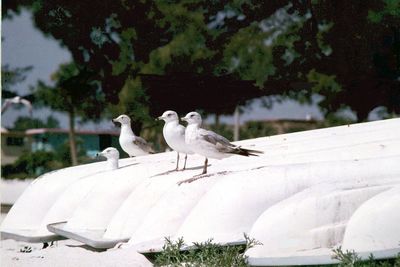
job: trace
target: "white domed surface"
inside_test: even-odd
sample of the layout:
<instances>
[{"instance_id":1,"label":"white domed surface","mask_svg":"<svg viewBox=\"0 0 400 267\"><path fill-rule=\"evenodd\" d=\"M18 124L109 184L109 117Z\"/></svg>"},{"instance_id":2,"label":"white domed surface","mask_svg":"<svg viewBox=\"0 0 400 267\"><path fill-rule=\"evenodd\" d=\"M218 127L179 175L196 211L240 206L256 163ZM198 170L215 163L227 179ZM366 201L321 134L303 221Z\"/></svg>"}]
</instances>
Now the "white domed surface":
<instances>
[{"instance_id":1,"label":"white domed surface","mask_svg":"<svg viewBox=\"0 0 400 267\"><path fill-rule=\"evenodd\" d=\"M7 226L12 220L19 229L27 225L22 219L34 218L30 226L38 228L55 219L70 216L67 225L73 230L101 229L105 231L103 239L118 239L131 238L127 245L132 248L159 249L164 238L168 236L175 238L183 236L187 243L204 241L211 238L220 243L234 243L243 240L243 232L264 244L246 251L250 264L267 265L331 263L331 252L334 247L341 245L346 249L354 249L363 253L378 251L394 256L400 245L399 211L400 203L400 119L389 120L343 126L248 140L238 142L241 146L264 151L259 157L245 157L233 156L220 161L211 159L207 175L192 183L179 185L177 183L200 173L204 158L197 156L189 156L188 163L189 171L167 172L175 166L175 153L163 153L126 160L137 164L107 173L94 174L99 165L94 164L63 170L50 176L60 177L60 184L53 179L35 182L35 188L26 191L8 219ZM24 214L34 198L39 197L38 216ZM98 177L98 184L94 183L94 177ZM86 175L92 178L80 179Z\"/></svg>"},{"instance_id":2,"label":"white domed surface","mask_svg":"<svg viewBox=\"0 0 400 267\"><path fill-rule=\"evenodd\" d=\"M364 203L361 206L352 216L347 225L343 240L342 246L344 250L351 249L360 252L368 252L378 250L382 250L398 248L400 247L400 185L390 190L387 190L375 196Z\"/></svg>"}]
</instances>

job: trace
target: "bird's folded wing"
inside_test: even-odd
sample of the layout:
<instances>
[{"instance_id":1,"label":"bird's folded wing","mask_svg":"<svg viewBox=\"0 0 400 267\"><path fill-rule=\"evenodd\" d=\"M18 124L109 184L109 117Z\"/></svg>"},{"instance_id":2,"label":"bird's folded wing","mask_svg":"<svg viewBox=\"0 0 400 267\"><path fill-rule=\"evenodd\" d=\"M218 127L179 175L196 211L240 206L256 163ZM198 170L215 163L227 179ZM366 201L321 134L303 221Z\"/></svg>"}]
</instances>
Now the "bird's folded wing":
<instances>
[{"instance_id":1,"label":"bird's folded wing","mask_svg":"<svg viewBox=\"0 0 400 267\"><path fill-rule=\"evenodd\" d=\"M139 147L144 151L148 152L152 152L152 153L154 152L151 146L142 138L138 136L137 135L133 141L133 143Z\"/></svg>"},{"instance_id":2,"label":"bird's folded wing","mask_svg":"<svg viewBox=\"0 0 400 267\"><path fill-rule=\"evenodd\" d=\"M202 129L201 128L199 133L202 138L206 141L215 145L224 146L230 147L234 147L234 145L230 143L230 141L224 137L215 133L216 132L209 131Z\"/></svg>"}]
</instances>

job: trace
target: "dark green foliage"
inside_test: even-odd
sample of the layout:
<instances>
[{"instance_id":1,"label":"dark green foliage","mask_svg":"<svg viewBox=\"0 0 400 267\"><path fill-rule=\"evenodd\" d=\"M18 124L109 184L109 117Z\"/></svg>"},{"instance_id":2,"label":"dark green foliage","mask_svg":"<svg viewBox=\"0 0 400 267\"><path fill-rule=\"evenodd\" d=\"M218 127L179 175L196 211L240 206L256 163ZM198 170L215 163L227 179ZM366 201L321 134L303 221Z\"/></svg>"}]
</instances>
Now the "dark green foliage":
<instances>
[{"instance_id":1,"label":"dark green foliage","mask_svg":"<svg viewBox=\"0 0 400 267\"><path fill-rule=\"evenodd\" d=\"M70 166L70 160L71 158L69 144L67 139L66 141L56 148L56 150L54 153L54 160L59 162L64 166ZM78 137L77 138L77 154L79 162L84 163L90 162L94 161L91 159L86 156L86 152L83 147L83 140Z\"/></svg>"},{"instance_id":2,"label":"dark green foliage","mask_svg":"<svg viewBox=\"0 0 400 267\"><path fill-rule=\"evenodd\" d=\"M52 116L48 116L45 122L39 119L35 118L28 117L22 116L24 117L18 117L14 124L13 128L10 130L20 131L24 131L28 129L41 128L57 128L59 127L59 123L57 119L56 119Z\"/></svg>"},{"instance_id":3,"label":"dark green foliage","mask_svg":"<svg viewBox=\"0 0 400 267\"><path fill-rule=\"evenodd\" d=\"M277 131L267 123L263 121L249 121L242 126L240 130L240 139L247 139L260 137L269 136L277 134Z\"/></svg>"},{"instance_id":4,"label":"dark green foliage","mask_svg":"<svg viewBox=\"0 0 400 267\"><path fill-rule=\"evenodd\" d=\"M4 93L4 91L9 92L12 88L12 86L25 80L26 76L27 73L32 70L32 66L20 68L12 68L7 64L2 66L1 73L1 85L3 93ZM9 98L12 96L10 95L5 95L3 94L3 98Z\"/></svg>"},{"instance_id":5,"label":"dark green foliage","mask_svg":"<svg viewBox=\"0 0 400 267\"><path fill-rule=\"evenodd\" d=\"M326 117L324 121L322 122L321 127L330 127L343 125L355 123L355 121L349 118L347 118L333 113L326 116Z\"/></svg>"},{"instance_id":6,"label":"dark green foliage","mask_svg":"<svg viewBox=\"0 0 400 267\"><path fill-rule=\"evenodd\" d=\"M156 256L154 262L154 266L200 266L227 267L236 266L234 267L248 266L246 262L246 258L243 253L248 249L256 245L261 245L256 240L252 239L245 235L246 243L247 244L234 246L221 246L215 243L211 239L205 242L199 243L193 243L193 246L188 249L184 249L185 244L183 238L179 238L175 243L168 238L167 238L163 247L163 251Z\"/></svg>"},{"instance_id":7,"label":"dark green foliage","mask_svg":"<svg viewBox=\"0 0 400 267\"><path fill-rule=\"evenodd\" d=\"M2 166L2 176L6 179L10 179L17 178L21 179L28 178L34 178L38 176L47 172L66 167L70 166L70 151L69 147L68 142L63 143L54 151L44 151L28 152L19 157L13 164L9 164ZM85 152L82 148L82 141L78 138L77 142L78 154L78 158L81 163L89 163L95 161L95 160L86 156Z\"/></svg>"},{"instance_id":8,"label":"dark green foliage","mask_svg":"<svg viewBox=\"0 0 400 267\"><path fill-rule=\"evenodd\" d=\"M55 160L55 152L40 151L32 152L26 153L19 158L17 160L15 163L2 166L2 177L7 179L18 178L22 179L27 178L33 178L50 171L63 167L63 164Z\"/></svg>"},{"instance_id":9,"label":"dark green foliage","mask_svg":"<svg viewBox=\"0 0 400 267\"><path fill-rule=\"evenodd\" d=\"M400 74L400 5L398 0L384 0L363 2L351 1L214 1L197 0L191 1L149 1L112 0L96 3L96 15L86 11L93 9L93 1L80 1L78 5L72 1L17 0L4 2L2 11L5 19L25 6L32 11L35 24L42 32L53 37L70 50L75 62L93 71L93 79L100 84L99 89L108 103L117 104L123 99L119 93L129 80L136 80L139 74L162 74L171 75L175 73L195 73L204 77L227 76L242 80L250 80L259 86L262 96L282 95L309 103L316 92L325 98L318 104L325 113L333 112L345 105L355 111L359 121L365 120L372 109L385 105L389 114L399 112L400 86L398 78ZM141 85L124 94L132 94L138 106L144 106L145 113L151 113L152 107L160 105L142 96L145 92ZM217 103L223 103L225 95L217 93L222 84L215 83L211 88L214 97L218 99ZM172 110L179 100L179 95L169 96ZM190 92L194 90L189 82L182 90ZM134 106L134 114L143 117L138 108ZM132 110L130 106L123 105L124 112ZM242 96L246 99L245 88ZM82 98L92 96L82 94ZM198 107L210 112L206 107Z\"/></svg>"},{"instance_id":10,"label":"dark green foliage","mask_svg":"<svg viewBox=\"0 0 400 267\"><path fill-rule=\"evenodd\" d=\"M55 84L53 87L40 81L35 89L35 94L37 98L36 104L50 107L51 109L74 114L75 115L82 115L83 118L95 120L99 119L105 108L104 96L99 87L98 82L94 79L92 71L86 67L73 63L61 64L59 68L51 77Z\"/></svg>"}]
</instances>

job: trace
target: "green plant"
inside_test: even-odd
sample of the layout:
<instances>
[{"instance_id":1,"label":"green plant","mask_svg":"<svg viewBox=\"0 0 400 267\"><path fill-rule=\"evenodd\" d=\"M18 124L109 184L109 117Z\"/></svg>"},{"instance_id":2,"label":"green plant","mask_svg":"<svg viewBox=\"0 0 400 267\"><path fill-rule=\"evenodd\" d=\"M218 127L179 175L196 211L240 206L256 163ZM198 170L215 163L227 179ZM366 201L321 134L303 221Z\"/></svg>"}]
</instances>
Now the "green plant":
<instances>
[{"instance_id":1,"label":"green plant","mask_svg":"<svg viewBox=\"0 0 400 267\"><path fill-rule=\"evenodd\" d=\"M332 250L334 254L332 258L337 259L340 263L336 266L343 267L388 267L392 266L396 267L400 267L400 252L395 259L376 260L371 253L367 260L363 260L353 249L352 251L346 250L344 253L342 249L339 245L339 247Z\"/></svg>"},{"instance_id":2,"label":"green plant","mask_svg":"<svg viewBox=\"0 0 400 267\"><path fill-rule=\"evenodd\" d=\"M244 254L245 251L250 248L262 244L254 239L250 238L245 234L246 243L241 245L229 246L222 246L214 243L212 239L199 243L193 243L193 247L186 247L183 238L180 238L175 242L168 238L165 238L165 243L162 252L155 257L154 264L156 266L216 266L220 267L229 266L248 266L246 262L247 258Z\"/></svg>"}]
</instances>

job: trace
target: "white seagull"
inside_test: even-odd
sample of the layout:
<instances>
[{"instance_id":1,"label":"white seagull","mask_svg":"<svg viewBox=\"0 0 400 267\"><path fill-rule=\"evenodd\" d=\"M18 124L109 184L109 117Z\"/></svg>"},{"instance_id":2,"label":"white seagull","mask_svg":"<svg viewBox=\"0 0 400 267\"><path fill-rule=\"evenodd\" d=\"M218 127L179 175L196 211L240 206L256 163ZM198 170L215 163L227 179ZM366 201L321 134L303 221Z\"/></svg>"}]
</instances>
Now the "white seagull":
<instances>
[{"instance_id":1,"label":"white seagull","mask_svg":"<svg viewBox=\"0 0 400 267\"><path fill-rule=\"evenodd\" d=\"M170 111L165 111L162 115L157 118L160 120L164 120L165 122L163 129L163 135L165 140L169 147L177 152L177 157L176 170L178 170L179 160L179 153L185 154L185 158L183 170L186 168L187 154L194 154L194 152L190 150L185 142L185 127L179 124L179 118L176 112L168 110Z\"/></svg>"},{"instance_id":2,"label":"white seagull","mask_svg":"<svg viewBox=\"0 0 400 267\"><path fill-rule=\"evenodd\" d=\"M96 156L102 156L106 158L107 160L107 169L109 170L113 170L118 169L119 152L116 148L112 147L108 147L101 152L97 153Z\"/></svg>"},{"instance_id":3,"label":"white seagull","mask_svg":"<svg viewBox=\"0 0 400 267\"><path fill-rule=\"evenodd\" d=\"M223 158L231 156L235 154L245 156L258 156L258 154L264 153L261 151L253 150L242 148L233 144L228 140L224 137L219 135L214 132L206 130L201 128L202 119L199 113L195 112L191 112L181 119L188 123L185 133L185 141L186 143L192 151L205 157L205 161L203 170L202 174L207 174L207 168L208 158L223 159Z\"/></svg>"},{"instance_id":4,"label":"white seagull","mask_svg":"<svg viewBox=\"0 0 400 267\"><path fill-rule=\"evenodd\" d=\"M134 134L131 128L131 122L130 118L126 115L121 115L111 121L121 123L121 130L119 138L119 142L122 149L131 157L145 155L149 154L154 152L150 145L142 138Z\"/></svg>"},{"instance_id":5,"label":"white seagull","mask_svg":"<svg viewBox=\"0 0 400 267\"><path fill-rule=\"evenodd\" d=\"M2 113L12 105L17 104L22 104L26 106L29 110L30 115L32 115L32 105L30 101L26 99L21 97L22 96L14 96L16 97L5 99L5 100L1 110L1 114Z\"/></svg>"}]
</instances>

